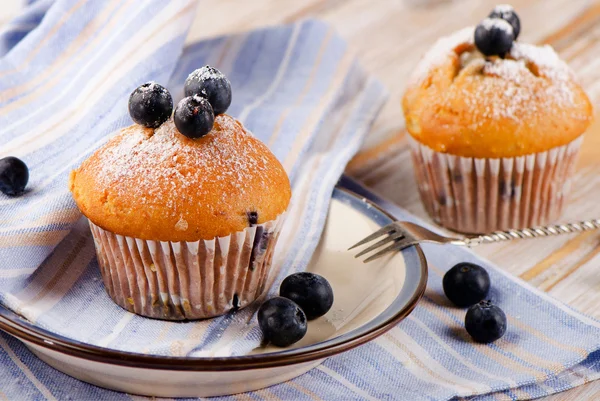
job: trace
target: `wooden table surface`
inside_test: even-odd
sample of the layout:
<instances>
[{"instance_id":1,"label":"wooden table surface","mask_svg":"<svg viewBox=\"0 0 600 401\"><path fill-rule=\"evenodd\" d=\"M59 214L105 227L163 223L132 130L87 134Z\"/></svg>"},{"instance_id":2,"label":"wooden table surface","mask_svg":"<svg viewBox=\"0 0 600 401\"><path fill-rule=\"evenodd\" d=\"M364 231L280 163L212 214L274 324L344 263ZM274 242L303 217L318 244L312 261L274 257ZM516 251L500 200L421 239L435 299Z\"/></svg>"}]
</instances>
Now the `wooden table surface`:
<instances>
[{"instance_id":1,"label":"wooden table surface","mask_svg":"<svg viewBox=\"0 0 600 401\"><path fill-rule=\"evenodd\" d=\"M505 0L312 0L291 1L272 0L204 0L199 2L197 16L188 38L189 42L211 36L314 17L331 23L355 50L363 65L382 81L390 91L390 97L368 137L362 150L348 167L348 173L362 181L379 193L419 216L427 217L419 201L408 153L400 102L407 78L423 53L437 38L468 25L474 25L487 15L494 5ZM577 235L480 247L476 251L510 273L518 276L578 310L600 319L600 232L590 232ZM521 18L522 30L520 41L551 44L579 75L580 80L595 104L600 103L600 0L511 0ZM600 218L600 117L587 134L570 199L564 217L564 221ZM600 380L550 397L544 400L600 400ZM0 0L4 8L0 15L0 24L17 11L19 0Z\"/></svg>"},{"instance_id":2,"label":"wooden table surface","mask_svg":"<svg viewBox=\"0 0 600 401\"><path fill-rule=\"evenodd\" d=\"M314 17L330 22L355 50L365 67L381 80L390 91L390 98L370 133L362 150L348 167L348 173L362 181L379 193L419 216L427 217L418 197L407 147L400 101L407 78L424 51L438 38L465 26L477 24L500 1L478 0L316 0L294 1L267 0L239 1L205 0L199 4L198 15L189 37L190 42L204 37ZM480 247L476 251L499 266L579 310L600 319L600 232L589 232L577 235ZM576 72L595 104L600 103L600 0L511 0L521 18L522 30L520 41L551 44ZM571 195L564 217L564 221L600 218L600 117L597 122L587 134ZM544 400L600 400L600 380L550 397ZM204 11L221 18L201 18Z\"/></svg>"}]
</instances>

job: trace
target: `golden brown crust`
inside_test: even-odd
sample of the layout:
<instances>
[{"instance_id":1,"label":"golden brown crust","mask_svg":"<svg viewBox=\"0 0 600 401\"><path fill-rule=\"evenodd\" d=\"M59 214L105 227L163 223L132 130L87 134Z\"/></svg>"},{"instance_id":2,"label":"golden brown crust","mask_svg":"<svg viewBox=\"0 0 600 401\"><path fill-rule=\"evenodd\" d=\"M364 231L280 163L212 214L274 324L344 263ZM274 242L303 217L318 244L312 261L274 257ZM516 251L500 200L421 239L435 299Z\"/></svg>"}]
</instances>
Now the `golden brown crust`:
<instances>
[{"instance_id":1,"label":"golden brown crust","mask_svg":"<svg viewBox=\"0 0 600 401\"><path fill-rule=\"evenodd\" d=\"M421 143L437 151L465 157L486 158L515 157L544 151L567 144L583 134L591 122L593 113L591 102L583 90L575 81L572 73L549 46L537 47L516 42L507 58L486 60L481 56L472 43L472 28L467 28L447 38L440 40L419 65L407 89L402 102L408 132Z\"/></svg>"},{"instance_id":2,"label":"golden brown crust","mask_svg":"<svg viewBox=\"0 0 600 401\"><path fill-rule=\"evenodd\" d=\"M70 189L79 208L92 222L106 230L122 235L148 240L175 241L194 241L228 235L242 230L250 225L248 214L255 211L258 224L275 219L287 209L291 194L289 179L281 164L264 144L250 134L238 121L227 115L216 116L214 129L207 135L199 139L189 139L178 133L171 119L155 130L134 125L124 129L71 173Z\"/></svg>"}]
</instances>

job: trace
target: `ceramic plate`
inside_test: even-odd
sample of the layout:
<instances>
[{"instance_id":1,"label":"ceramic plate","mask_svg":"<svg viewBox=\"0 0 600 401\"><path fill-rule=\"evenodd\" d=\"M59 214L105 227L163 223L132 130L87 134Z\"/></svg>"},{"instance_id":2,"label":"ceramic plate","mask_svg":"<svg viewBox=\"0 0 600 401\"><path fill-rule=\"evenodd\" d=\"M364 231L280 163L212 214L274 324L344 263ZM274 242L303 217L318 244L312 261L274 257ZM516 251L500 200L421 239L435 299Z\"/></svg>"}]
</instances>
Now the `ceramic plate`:
<instances>
[{"instance_id":1,"label":"ceramic plate","mask_svg":"<svg viewBox=\"0 0 600 401\"><path fill-rule=\"evenodd\" d=\"M346 249L362 238L392 221L392 217L365 198L339 186L335 190L322 240L307 270L326 276L334 289L335 302L328 314L309 323L307 335L292 347L284 349L269 347L256 349L244 356L211 358L193 357L166 357L124 352L93 346L54 334L31 324L12 312L0 307L0 328L24 342L38 357L55 368L79 379L103 387L135 394L168 397L201 397L230 394L254 390L289 380L317 366L326 358L348 350L381 335L407 316L413 309L425 290L427 278L426 263L420 247L413 247L401 252L365 265Z\"/></svg>"}]
</instances>

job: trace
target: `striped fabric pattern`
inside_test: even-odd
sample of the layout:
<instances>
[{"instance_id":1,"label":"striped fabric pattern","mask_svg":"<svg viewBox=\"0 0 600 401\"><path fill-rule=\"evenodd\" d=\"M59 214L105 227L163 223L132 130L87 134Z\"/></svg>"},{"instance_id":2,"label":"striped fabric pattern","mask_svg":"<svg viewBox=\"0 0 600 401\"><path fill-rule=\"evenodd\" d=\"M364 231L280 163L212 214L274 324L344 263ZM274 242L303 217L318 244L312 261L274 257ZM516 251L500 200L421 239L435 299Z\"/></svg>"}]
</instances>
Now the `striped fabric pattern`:
<instances>
[{"instance_id":1,"label":"striped fabric pattern","mask_svg":"<svg viewBox=\"0 0 600 401\"><path fill-rule=\"evenodd\" d=\"M304 269L319 239L333 188L385 100L385 90L362 70L343 42L325 23L310 21L203 41L182 49L186 32L194 13L195 1L75 0L37 1L27 8L23 15L0 32L3 48L0 59L0 158L10 154L25 159L31 170L29 192L22 198L0 197L0 301L36 324L75 339L110 348L165 355L221 356L242 354L256 347L260 339L252 309L212 320L184 324L144 319L121 310L104 294L89 229L72 201L66 184L69 171L122 127L132 123L127 113L127 96L138 84L151 80L167 84L175 100L182 98L182 83L189 72L207 63L218 67L231 79L235 100L229 110L273 150L291 176L294 195L274 265L280 268L271 278L274 285L290 272ZM495 287L491 297L502 305L509 317L510 332L494 345L475 345L466 339L461 323L464 311L448 307L441 295L441 275L455 262L469 260L484 264L466 250L425 247L432 272L424 301L407 320L376 341L329 360L321 366L293 381L230 399L389 399L442 400L460 396L469 399L520 399L557 392L600 376L600 325L489 266ZM0 334L0 400L79 399L109 400L144 399L93 387L63 375L37 360L16 340ZM399 218L412 219L403 210L388 206Z\"/></svg>"}]
</instances>

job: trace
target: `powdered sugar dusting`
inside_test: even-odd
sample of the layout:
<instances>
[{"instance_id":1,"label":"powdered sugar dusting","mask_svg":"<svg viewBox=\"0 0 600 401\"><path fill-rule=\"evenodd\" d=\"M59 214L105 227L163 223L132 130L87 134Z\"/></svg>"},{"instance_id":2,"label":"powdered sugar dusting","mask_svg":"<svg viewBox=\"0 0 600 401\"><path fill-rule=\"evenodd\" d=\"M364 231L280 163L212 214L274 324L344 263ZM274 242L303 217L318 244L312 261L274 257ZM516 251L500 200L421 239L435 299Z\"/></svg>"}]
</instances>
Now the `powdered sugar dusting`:
<instances>
[{"instance_id":1,"label":"powdered sugar dusting","mask_svg":"<svg viewBox=\"0 0 600 401\"><path fill-rule=\"evenodd\" d=\"M463 45L472 47L474 52L479 53L473 45L474 27L467 27L437 41L434 45L424 56L418 64L411 79L411 83L421 83L433 69L448 61L449 58L456 56L456 49ZM510 58L517 60L523 60L527 63L533 63L543 76L554 80L568 80L574 78L570 69L559 57L550 45L538 46L518 42L514 42L510 52ZM482 24L488 24L509 31L513 30L512 26L507 21L500 19L492 19L488 18L482 21Z\"/></svg>"},{"instance_id":2,"label":"powdered sugar dusting","mask_svg":"<svg viewBox=\"0 0 600 401\"><path fill-rule=\"evenodd\" d=\"M449 59L454 53L454 49L463 44L472 44L473 42L474 27L467 27L458 31L449 36L440 38L427 53L426 53L418 64L410 80L410 83L415 84L420 84L427 76L431 70L437 66L441 65Z\"/></svg>"},{"instance_id":3,"label":"powdered sugar dusting","mask_svg":"<svg viewBox=\"0 0 600 401\"><path fill-rule=\"evenodd\" d=\"M447 92L456 94L460 91L460 97L470 108L478 110L484 118L498 119L505 118L517 119L557 107L573 107L576 96L573 83L574 75L570 69L549 45L539 46L515 42L506 58L485 58L472 43L474 30L471 26L450 36L439 40L420 62L413 77L419 84L436 68L447 62L448 68L455 69L455 64L450 59L459 56L460 67L454 80L448 89L455 88L456 81L473 80L477 83L469 83L469 89ZM512 31L512 27L507 21L497 19L482 22ZM448 97L448 102L455 101Z\"/></svg>"},{"instance_id":4,"label":"powdered sugar dusting","mask_svg":"<svg viewBox=\"0 0 600 401\"><path fill-rule=\"evenodd\" d=\"M566 63L560 59L558 55L550 45L538 46L515 42L511 49L510 56L517 60L523 60L527 62L532 63L538 68L540 74L553 80L561 81L574 79L574 75Z\"/></svg>"},{"instance_id":5,"label":"powdered sugar dusting","mask_svg":"<svg viewBox=\"0 0 600 401\"><path fill-rule=\"evenodd\" d=\"M207 80L216 78L220 79L226 77L220 71L213 67L207 65L201 68L197 69L191 73L189 75L187 79L190 80L194 80L198 82L204 82Z\"/></svg>"},{"instance_id":6,"label":"powdered sugar dusting","mask_svg":"<svg viewBox=\"0 0 600 401\"><path fill-rule=\"evenodd\" d=\"M501 14L513 12L514 11L514 7L512 5L508 4L499 4L494 7L493 12Z\"/></svg>"},{"instance_id":7,"label":"powdered sugar dusting","mask_svg":"<svg viewBox=\"0 0 600 401\"><path fill-rule=\"evenodd\" d=\"M497 119L508 118L516 120L526 115L532 116L538 113L546 112L558 106L571 107L574 102L574 93L567 74L558 73L553 69L554 75L550 81L542 76L537 77L538 71L536 65L530 65L531 61L525 59L515 60L514 59L499 59L485 61L479 60L482 65L481 72L485 77L477 86L477 91L463 90L462 95L464 101L472 107L482 109L482 116L491 119Z\"/></svg>"},{"instance_id":8,"label":"powdered sugar dusting","mask_svg":"<svg viewBox=\"0 0 600 401\"><path fill-rule=\"evenodd\" d=\"M215 68L208 65L204 66L204 67L197 69L191 73L189 75L186 80L186 89L189 84L191 88L202 88L200 91L206 98L207 94L206 90L202 84L208 80L216 80L218 81L223 80L227 81L225 75ZM191 93L186 92L187 96Z\"/></svg>"},{"instance_id":9,"label":"powdered sugar dusting","mask_svg":"<svg viewBox=\"0 0 600 401\"><path fill-rule=\"evenodd\" d=\"M531 74L523 60L509 60L511 59L503 60L498 59L493 61L488 61L483 64L482 72L486 75L491 76L496 76L512 82L518 85L524 84L525 80L527 79L529 74Z\"/></svg>"},{"instance_id":10,"label":"powdered sugar dusting","mask_svg":"<svg viewBox=\"0 0 600 401\"><path fill-rule=\"evenodd\" d=\"M482 73L488 76L494 76L502 78L503 82L495 82L489 81L487 85L485 80L474 94L464 90L463 95L466 102L474 107L480 108L483 117L491 119L509 118L517 120L519 116L526 110L533 112L537 111L541 99L534 99L535 95L532 87L527 84L531 73L522 60L499 60L484 62ZM499 86L503 89L499 93Z\"/></svg>"},{"instance_id":11,"label":"powdered sugar dusting","mask_svg":"<svg viewBox=\"0 0 600 401\"><path fill-rule=\"evenodd\" d=\"M111 195L118 197L123 195L134 196L142 204L151 208L155 200L159 203L166 206L173 216L181 216L178 207L191 197L198 198L198 191L221 191L216 193L226 202L230 199L239 199L251 187L260 187L266 185L266 173L269 168L269 160L260 154L269 150L257 140L250 141L242 139L253 135L229 115L216 116L214 129L203 138L196 140L186 138L178 132L171 118L155 131L138 126L133 126L124 130L105 147L99 151L95 159L95 171L100 171L97 184L105 188L111 188ZM188 222L181 218L177 224L179 230L187 229ZM217 205L198 205L210 208ZM195 141L204 141L201 146Z\"/></svg>"},{"instance_id":12,"label":"powdered sugar dusting","mask_svg":"<svg viewBox=\"0 0 600 401\"><path fill-rule=\"evenodd\" d=\"M513 27L506 20L497 18L487 18L480 22L481 24L486 30L499 29L508 33L513 34Z\"/></svg>"}]
</instances>

